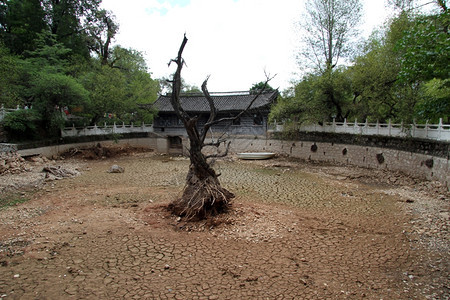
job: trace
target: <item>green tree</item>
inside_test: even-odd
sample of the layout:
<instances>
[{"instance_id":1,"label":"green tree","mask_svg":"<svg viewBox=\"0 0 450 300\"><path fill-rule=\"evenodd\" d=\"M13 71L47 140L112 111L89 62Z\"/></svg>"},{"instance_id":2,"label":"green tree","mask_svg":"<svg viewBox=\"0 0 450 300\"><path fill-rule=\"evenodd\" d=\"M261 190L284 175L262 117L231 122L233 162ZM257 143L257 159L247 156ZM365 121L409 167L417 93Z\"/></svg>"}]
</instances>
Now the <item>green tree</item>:
<instances>
[{"instance_id":1,"label":"green tree","mask_svg":"<svg viewBox=\"0 0 450 300\"><path fill-rule=\"evenodd\" d=\"M69 63L67 58L71 50L66 48L60 43L56 42L55 36L47 32L40 33L35 41L36 47L33 51L24 51L25 59L19 59L16 57L14 61L17 63L17 71L12 80L8 90L14 91L19 103L23 106L28 105L41 121L38 125L42 127L39 132L48 136L58 136L60 127L64 124L63 115L60 108L77 106L87 101L87 92L77 80L66 73L66 68Z\"/></svg>"},{"instance_id":2,"label":"green tree","mask_svg":"<svg viewBox=\"0 0 450 300\"><path fill-rule=\"evenodd\" d=\"M33 50L35 46L35 40L38 34L48 29L47 23L45 21L45 13L41 5L41 0L10 0L8 1L3 1L0 5L0 37L13 54L21 54L26 50Z\"/></svg>"},{"instance_id":3,"label":"green tree","mask_svg":"<svg viewBox=\"0 0 450 300\"><path fill-rule=\"evenodd\" d=\"M396 122L412 122L415 117L415 107L422 97L421 82L415 81L400 80L400 74L402 67L402 63L405 59L406 50L398 47L399 43L404 38L405 34L414 24L415 16L403 11L396 17L392 19L387 24L385 30L376 34L372 35L363 48L364 50L362 54L354 60L354 64L350 69L352 76L352 86L354 94L354 100L355 110L359 119L367 119L371 121L375 121L386 122L390 119Z\"/></svg>"},{"instance_id":4,"label":"green tree","mask_svg":"<svg viewBox=\"0 0 450 300\"><path fill-rule=\"evenodd\" d=\"M130 105L127 111L132 113L135 117L134 121L142 121L146 123L150 123L153 119L153 117L156 112L148 109L148 104L152 103L156 100L159 89L159 85L158 81L152 79L150 74L148 72L140 71L136 71L131 74L128 79L126 94Z\"/></svg>"},{"instance_id":5,"label":"green tree","mask_svg":"<svg viewBox=\"0 0 450 300\"><path fill-rule=\"evenodd\" d=\"M55 35L48 32L43 32L38 34L35 41L36 47L31 51L25 51L26 62L28 63L31 70L34 69L41 71L45 69L52 72L60 72L64 73L70 63L69 59L71 54L72 50L66 47L61 43L57 42Z\"/></svg>"},{"instance_id":6,"label":"green tree","mask_svg":"<svg viewBox=\"0 0 450 300\"><path fill-rule=\"evenodd\" d=\"M364 54L356 58L353 65L350 69L352 80L352 87L354 95L354 108L358 119L363 120L386 122L390 118L396 119L399 113L399 95L397 79L399 70L399 58L397 54L393 49L393 45L386 41L385 37L380 37L372 36L365 46Z\"/></svg>"},{"instance_id":7,"label":"green tree","mask_svg":"<svg viewBox=\"0 0 450 300\"><path fill-rule=\"evenodd\" d=\"M118 29L112 13L99 8L100 0L0 0L0 103L7 107L24 106L33 107L32 112L43 122L35 123L41 127L38 131L57 136L59 127L64 123L64 116L61 112L61 107L76 108L77 113L88 118L90 124L102 119L105 113L112 113L122 120L151 122L154 112L145 109L147 105L155 100L159 89L158 81L152 79L141 51L110 46ZM17 118L23 121L28 115Z\"/></svg>"},{"instance_id":8,"label":"green tree","mask_svg":"<svg viewBox=\"0 0 450 300\"><path fill-rule=\"evenodd\" d=\"M89 117L91 124L99 122L106 113L115 115L119 120L126 121L139 121L150 122L153 118L154 112L147 110L148 104L153 103L156 99L159 89L159 83L151 78L151 74L148 72L146 63L142 53L133 49L127 49L117 46L112 49L107 65L103 64L101 58L97 62L97 66L83 75L83 84L90 93L90 104L85 109L85 115Z\"/></svg>"},{"instance_id":9,"label":"green tree","mask_svg":"<svg viewBox=\"0 0 450 300\"><path fill-rule=\"evenodd\" d=\"M359 0L308 0L305 4L306 12L301 21L303 48L301 57L314 64L316 70L324 72L333 68L338 64L340 59L349 57L352 51L350 39L356 36L357 33L356 28L361 20L361 11L362 7Z\"/></svg>"},{"instance_id":10,"label":"green tree","mask_svg":"<svg viewBox=\"0 0 450 300\"><path fill-rule=\"evenodd\" d=\"M413 26L405 32L403 38L399 41L398 48L400 52L404 53L401 62L401 67L400 78L407 81L411 82L419 80L424 81L436 78L446 80L450 74L450 58L449 54L450 48L450 39L449 32L450 18L449 13L446 11L440 14L428 16L419 16L415 18Z\"/></svg>"},{"instance_id":11,"label":"green tree","mask_svg":"<svg viewBox=\"0 0 450 300\"><path fill-rule=\"evenodd\" d=\"M268 91L266 92L274 91L274 89L269 85L265 83L267 82L260 82L253 84L249 91L250 91L251 94L256 94L261 90Z\"/></svg>"},{"instance_id":12,"label":"green tree","mask_svg":"<svg viewBox=\"0 0 450 300\"><path fill-rule=\"evenodd\" d=\"M142 52L129 48L131 49L124 48L120 46L113 47L109 57L108 65L113 68L117 68L128 73L131 73L139 71L148 72L148 68L144 57Z\"/></svg>"},{"instance_id":13,"label":"green tree","mask_svg":"<svg viewBox=\"0 0 450 300\"><path fill-rule=\"evenodd\" d=\"M110 59L111 52L110 48L113 40L119 28L118 24L115 22L113 14L109 11L103 10L99 10L94 13L94 18L92 18L87 28L88 36L88 41L89 49L97 54L100 59L102 64L106 65Z\"/></svg>"},{"instance_id":14,"label":"green tree","mask_svg":"<svg viewBox=\"0 0 450 300\"><path fill-rule=\"evenodd\" d=\"M41 0L42 4L46 13L46 17L52 34L56 35L57 41L61 43L66 47L72 50L72 55L88 59L90 54L87 42L87 37L86 28L88 28L90 22L96 19L95 16L99 10L99 5L102 0L79 0L75 1L71 0Z\"/></svg>"},{"instance_id":15,"label":"green tree","mask_svg":"<svg viewBox=\"0 0 450 300\"><path fill-rule=\"evenodd\" d=\"M39 130L38 125L40 119L36 111L28 109L28 110L21 109L12 112L6 115L2 125L8 134L9 138L14 141L28 140L32 140L38 138L39 134Z\"/></svg>"},{"instance_id":16,"label":"green tree","mask_svg":"<svg viewBox=\"0 0 450 300\"><path fill-rule=\"evenodd\" d=\"M326 113L328 121L333 117L338 121L342 121L348 116L349 112L344 106L347 101L346 93L343 92L340 85L344 84L342 70L336 70L336 67L341 59L349 58L352 52L351 39L355 37L357 33L356 28L361 19L361 4L359 0L308 0L305 5L306 12L301 23L302 29L304 29L302 41L303 41L303 48L300 57L311 63L315 66L312 71L322 77L319 81L321 83L314 86L322 90L316 91L317 97L313 97L308 99L317 101L314 106L319 110ZM340 86L333 86L337 84Z\"/></svg>"},{"instance_id":17,"label":"green tree","mask_svg":"<svg viewBox=\"0 0 450 300\"><path fill-rule=\"evenodd\" d=\"M126 102L129 103L126 111L129 112L136 113L141 119L141 121L149 122L152 120L154 112L146 111L146 105L152 103L156 100L159 89L159 85L158 81L152 79L142 52L132 49L123 48L119 46L115 46L112 51L109 64L111 68L115 68L119 69L126 79Z\"/></svg>"},{"instance_id":18,"label":"green tree","mask_svg":"<svg viewBox=\"0 0 450 300\"><path fill-rule=\"evenodd\" d=\"M172 80L166 77L163 77L158 80L159 82L160 87L159 92L164 94L165 93L170 93L172 88ZM181 93L202 93L201 89L197 86L188 84L182 77L181 80Z\"/></svg>"},{"instance_id":19,"label":"green tree","mask_svg":"<svg viewBox=\"0 0 450 300\"><path fill-rule=\"evenodd\" d=\"M294 95L289 97L281 97L271 111L270 116L270 120L288 120L303 123L312 123L330 120L340 115L344 118L352 115L352 98L351 79L345 68L339 67L333 71L323 74L308 74L295 86ZM333 103L329 102L330 96L328 93L332 93L332 99L339 103ZM337 106L340 110L336 110Z\"/></svg>"},{"instance_id":20,"label":"green tree","mask_svg":"<svg viewBox=\"0 0 450 300\"><path fill-rule=\"evenodd\" d=\"M76 79L66 75L58 73L39 72L32 82L31 91L34 99L32 103L33 109L39 113L41 120L43 120L43 126L49 136L59 136L59 131L64 125L64 114L61 110L65 107L70 108L85 103L88 98L88 93L80 83L78 83Z\"/></svg>"},{"instance_id":21,"label":"green tree","mask_svg":"<svg viewBox=\"0 0 450 300\"><path fill-rule=\"evenodd\" d=\"M126 77L117 69L112 68L106 65L103 65L85 75L82 81L84 86L89 92L89 101L84 110L85 114L90 120L90 124L93 125L100 121L105 114L106 113L117 114L125 111L126 102L124 100L126 96Z\"/></svg>"},{"instance_id":22,"label":"green tree","mask_svg":"<svg viewBox=\"0 0 450 300\"><path fill-rule=\"evenodd\" d=\"M11 108L16 106L21 103L20 95L18 86L20 83L20 75L21 71L19 58L17 56L10 54L9 50L0 42L0 104Z\"/></svg>"},{"instance_id":23,"label":"green tree","mask_svg":"<svg viewBox=\"0 0 450 300\"><path fill-rule=\"evenodd\" d=\"M450 123L450 79L432 79L424 84L422 88L423 93L421 98L418 102L415 108L415 116L417 121L423 123L427 121L434 123L438 123L439 118L443 118L443 122Z\"/></svg>"}]
</instances>

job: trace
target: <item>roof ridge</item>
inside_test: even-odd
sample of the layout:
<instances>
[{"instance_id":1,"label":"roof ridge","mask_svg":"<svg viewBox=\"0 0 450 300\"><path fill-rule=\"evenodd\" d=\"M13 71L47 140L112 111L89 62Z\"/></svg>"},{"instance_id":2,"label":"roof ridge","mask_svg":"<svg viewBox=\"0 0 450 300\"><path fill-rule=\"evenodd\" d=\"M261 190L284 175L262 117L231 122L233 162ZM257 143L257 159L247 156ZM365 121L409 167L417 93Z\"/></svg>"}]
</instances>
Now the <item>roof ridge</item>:
<instances>
[{"instance_id":1,"label":"roof ridge","mask_svg":"<svg viewBox=\"0 0 450 300\"><path fill-rule=\"evenodd\" d=\"M250 91L232 91L228 92L210 92L209 94L212 96L232 96L245 95L243 96L250 95L255 95ZM204 94L200 92L188 92L184 93L180 93L181 98L182 97L204 97ZM268 91L261 93L263 94L267 94L275 92L276 90L271 91L267 90ZM163 95L160 96L167 97L171 97L171 93L167 93Z\"/></svg>"}]
</instances>

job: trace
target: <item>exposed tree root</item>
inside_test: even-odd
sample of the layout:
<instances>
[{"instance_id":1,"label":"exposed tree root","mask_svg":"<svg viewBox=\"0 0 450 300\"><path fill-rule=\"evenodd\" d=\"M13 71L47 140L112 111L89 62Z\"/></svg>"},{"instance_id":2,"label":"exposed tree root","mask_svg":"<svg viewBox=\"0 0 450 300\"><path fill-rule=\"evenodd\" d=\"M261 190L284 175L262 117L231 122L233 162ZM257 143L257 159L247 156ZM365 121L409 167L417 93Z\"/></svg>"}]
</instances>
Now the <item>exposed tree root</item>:
<instances>
[{"instance_id":1,"label":"exposed tree root","mask_svg":"<svg viewBox=\"0 0 450 300\"><path fill-rule=\"evenodd\" d=\"M175 200L168 205L172 213L188 220L204 219L227 211L230 206L230 200L235 197L234 194L222 187L216 178L212 177L207 177L203 179L199 179L193 175L187 180L187 184L183 191L182 197Z\"/></svg>"}]
</instances>

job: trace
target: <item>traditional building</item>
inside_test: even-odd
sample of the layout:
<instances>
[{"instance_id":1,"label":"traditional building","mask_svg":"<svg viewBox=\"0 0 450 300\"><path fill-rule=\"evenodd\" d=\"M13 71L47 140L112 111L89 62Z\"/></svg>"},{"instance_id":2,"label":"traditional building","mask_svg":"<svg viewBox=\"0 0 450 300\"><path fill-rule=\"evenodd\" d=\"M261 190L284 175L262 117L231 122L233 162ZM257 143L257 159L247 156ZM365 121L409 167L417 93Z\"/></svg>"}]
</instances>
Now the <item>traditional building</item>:
<instances>
[{"instance_id":1,"label":"traditional building","mask_svg":"<svg viewBox=\"0 0 450 300\"><path fill-rule=\"evenodd\" d=\"M244 135L265 136L268 128L268 115L272 104L276 99L278 95L278 90L263 93L256 99L248 110L233 122L230 121L217 124L211 128L212 132L223 132L232 135ZM154 132L168 136L172 136L187 135L182 122L177 117L170 102L170 94L160 96L152 106L159 112L153 123ZM230 93L211 93L217 112L217 119L228 117L234 117L247 108L256 95L249 92L232 92ZM198 117L198 125L200 129L207 122L210 112L210 108L208 102L203 94L197 93L180 95L180 102L182 107L189 115Z\"/></svg>"}]
</instances>

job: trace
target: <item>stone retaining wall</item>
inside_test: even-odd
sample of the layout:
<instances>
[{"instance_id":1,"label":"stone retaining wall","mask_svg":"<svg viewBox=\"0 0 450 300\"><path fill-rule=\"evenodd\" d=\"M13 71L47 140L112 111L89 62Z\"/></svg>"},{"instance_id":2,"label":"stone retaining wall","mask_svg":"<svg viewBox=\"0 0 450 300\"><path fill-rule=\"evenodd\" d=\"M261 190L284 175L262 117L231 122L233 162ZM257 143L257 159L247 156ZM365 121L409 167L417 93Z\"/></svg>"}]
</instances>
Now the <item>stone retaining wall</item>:
<instances>
[{"instance_id":1,"label":"stone retaining wall","mask_svg":"<svg viewBox=\"0 0 450 300\"><path fill-rule=\"evenodd\" d=\"M35 155L39 154L49 158L55 156L72 148L76 148L91 147L96 145L100 142L97 141L93 141L91 142L77 143L69 144L65 144L50 146L19 150L17 152L22 156L28 156ZM116 141L101 141L100 143L104 146L118 145L122 146L127 145L139 147L144 147L157 150L159 152L167 152L167 140L164 138L157 138L154 137L150 138L143 138L123 139Z\"/></svg>"},{"instance_id":2,"label":"stone retaining wall","mask_svg":"<svg viewBox=\"0 0 450 300\"><path fill-rule=\"evenodd\" d=\"M410 151L401 150L384 147L376 147L330 142L303 141L299 140L293 141L286 141L271 139L244 139L234 138L229 151L233 153L244 152L273 152L279 154L307 160L329 162L352 165L369 168L382 169L393 171L399 171L414 177L440 181L450 187L450 172L448 156L444 157Z\"/></svg>"},{"instance_id":3,"label":"stone retaining wall","mask_svg":"<svg viewBox=\"0 0 450 300\"><path fill-rule=\"evenodd\" d=\"M430 146L409 140L409 149L404 145L398 147L387 142L373 141L367 145L347 143L335 141L331 139L319 142L309 136L298 140L285 140L248 137L237 137L231 139L230 153L249 152L273 152L278 154L306 160L329 162L352 165L369 168L382 169L393 171L399 171L414 177L440 181L450 188L450 174L448 150L448 144ZM145 147L151 148L160 153L176 153L171 150L167 137L148 137L144 138L123 139L118 141L118 145L125 145ZM71 148L78 147L94 146L99 142L87 142L89 143L68 144L22 150L17 151L23 156L39 154L49 157L54 156ZM187 156L188 138L182 137L183 147L179 149ZM114 141L101 141L102 145L114 145Z\"/></svg>"}]
</instances>

